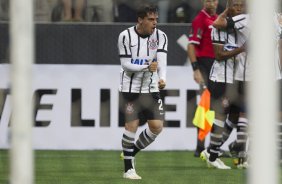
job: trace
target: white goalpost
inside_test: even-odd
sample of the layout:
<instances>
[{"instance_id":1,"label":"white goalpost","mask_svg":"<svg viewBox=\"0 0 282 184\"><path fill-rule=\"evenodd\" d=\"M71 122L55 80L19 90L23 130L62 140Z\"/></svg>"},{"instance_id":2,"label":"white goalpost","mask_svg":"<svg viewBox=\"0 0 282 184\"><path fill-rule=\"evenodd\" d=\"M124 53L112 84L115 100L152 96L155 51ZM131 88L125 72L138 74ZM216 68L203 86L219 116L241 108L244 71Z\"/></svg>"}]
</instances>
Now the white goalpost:
<instances>
[{"instance_id":1,"label":"white goalpost","mask_svg":"<svg viewBox=\"0 0 282 184\"><path fill-rule=\"evenodd\" d=\"M10 0L10 29L11 51L11 74L12 108L11 137L10 166L10 184L33 184L33 165L32 134L32 128L33 122L32 113L32 65L34 58L34 36L33 13L33 0Z\"/></svg>"},{"instance_id":2,"label":"white goalpost","mask_svg":"<svg viewBox=\"0 0 282 184\"><path fill-rule=\"evenodd\" d=\"M249 58L252 64L252 66L254 77L250 86L249 94L250 130L251 137L250 142L250 168L248 171L248 183L253 184L264 184L269 183L274 184L278 184L278 166L277 135L277 97L277 88L275 84L274 67L274 53L275 49L274 42L275 35L274 24L274 18L275 8L277 4L277 0L252 0L248 3L251 16L251 35L249 51Z\"/></svg>"}]
</instances>

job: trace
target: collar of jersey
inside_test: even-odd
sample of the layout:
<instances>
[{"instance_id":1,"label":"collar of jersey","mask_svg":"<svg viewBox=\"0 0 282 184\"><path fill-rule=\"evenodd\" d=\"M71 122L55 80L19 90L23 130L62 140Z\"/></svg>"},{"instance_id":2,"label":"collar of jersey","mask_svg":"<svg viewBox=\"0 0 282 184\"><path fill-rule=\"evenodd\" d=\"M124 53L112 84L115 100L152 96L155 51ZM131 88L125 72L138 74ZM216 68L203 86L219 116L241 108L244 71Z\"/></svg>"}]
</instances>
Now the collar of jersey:
<instances>
[{"instance_id":1,"label":"collar of jersey","mask_svg":"<svg viewBox=\"0 0 282 184\"><path fill-rule=\"evenodd\" d=\"M142 38L147 38L151 36L149 35L143 35L138 33L137 30L137 26L134 26L134 29L137 35Z\"/></svg>"}]
</instances>

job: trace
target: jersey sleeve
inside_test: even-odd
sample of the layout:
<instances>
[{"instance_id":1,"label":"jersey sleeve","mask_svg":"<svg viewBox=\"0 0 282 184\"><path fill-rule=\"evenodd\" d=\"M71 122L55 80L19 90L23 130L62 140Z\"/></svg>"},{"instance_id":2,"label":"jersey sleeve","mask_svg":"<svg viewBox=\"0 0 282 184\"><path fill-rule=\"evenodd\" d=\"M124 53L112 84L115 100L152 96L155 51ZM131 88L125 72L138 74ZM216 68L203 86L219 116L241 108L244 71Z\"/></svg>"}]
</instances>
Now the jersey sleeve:
<instances>
[{"instance_id":1,"label":"jersey sleeve","mask_svg":"<svg viewBox=\"0 0 282 184\"><path fill-rule=\"evenodd\" d=\"M118 46L119 52L119 56L125 58L131 58L131 53L129 41L129 36L128 36L126 31L122 31L124 32L120 33L118 40Z\"/></svg>"},{"instance_id":2,"label":"jersey sleeve","mask_svg":"<svg viewBox=\"0 0 282 184\"><path fill-rule=\"evenodd\" d=\"M246 37L250 36L249 35L249 15L247 14L242 14L232 17L232 19L234 23L234 28L241 32Z\"/></svg>"},{"instance_id":3,"label":"jersey sleeve","mask_svg":"<svg viewBox=\"0 0 282 184\"><path fill-rule=\"evenodd\" d=\"M191 43L198 44L196 45L200 44L200 40L202 39L202 36L204 28L204 22L202 21L198 18L193 20L192 25L189 36L189 42Z\"/></svg>"},{"instance_id":4,"label":"jersey sleeve","mask_svg":"<svg viewBox=\"0 0 282 184\"><path fill-rule=\"evenodd\" d=\"M247 20L246 22L247 18L247 15L245 14L242 14L232 17L232 19L234 22L234 27L237 29L241 29L243 27L247 26Z\"/></svg>"},{"instance_id":5,"label":"jersey sleeve","mask_svg":"<svg viewBox=\"0 0 282 184\"><path fill-rule=\"evenodd\" d=\"M166 81L166 76L167 60L167 56L168 42L167 35L163 32L162 31L159 35L159 45L157 51L158 70L158 72L159 78L165 81Z\"/></svg>"},{"instance_id":6,"label":"jersey sleeve","mask_svg":"<svg viewBox=\"0 0 282 184\"><path fill-rule=\"evenodd\" d=\"M124 32L120 33L118 40L118 46L119 54L121 65L124 71L135 72L148 71L148 66L146 65L136 65L132 63L131 64L132 58L132 56L130 46L130 40L129 35L127 31L122 31Z\"/></svg>"}]
</instances>

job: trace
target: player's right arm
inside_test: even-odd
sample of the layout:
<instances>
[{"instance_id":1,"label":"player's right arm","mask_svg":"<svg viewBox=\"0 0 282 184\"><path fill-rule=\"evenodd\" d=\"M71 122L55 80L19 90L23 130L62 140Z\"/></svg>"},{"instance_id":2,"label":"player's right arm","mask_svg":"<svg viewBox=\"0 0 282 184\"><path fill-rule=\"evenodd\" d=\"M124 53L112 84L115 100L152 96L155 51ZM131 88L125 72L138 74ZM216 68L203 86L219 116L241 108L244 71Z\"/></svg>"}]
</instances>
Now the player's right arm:
<instances>
[{"instance_id":1,"label":"player's right arm","mask_svg":"<svg viewBox=\"0 0 282 184\"><path fill-rule=\"evenodd\" d=\"M129 36L127 30L126 30L121 33L120 34L118 38L118 46L119 54L121 65L124 71L132 72L136 72L149 71L150 67L150 65L141 65L133 64L132 61L132 55L130 45ZM153 66L152 68L154 68Z\"/></svg>"}]
</instances>

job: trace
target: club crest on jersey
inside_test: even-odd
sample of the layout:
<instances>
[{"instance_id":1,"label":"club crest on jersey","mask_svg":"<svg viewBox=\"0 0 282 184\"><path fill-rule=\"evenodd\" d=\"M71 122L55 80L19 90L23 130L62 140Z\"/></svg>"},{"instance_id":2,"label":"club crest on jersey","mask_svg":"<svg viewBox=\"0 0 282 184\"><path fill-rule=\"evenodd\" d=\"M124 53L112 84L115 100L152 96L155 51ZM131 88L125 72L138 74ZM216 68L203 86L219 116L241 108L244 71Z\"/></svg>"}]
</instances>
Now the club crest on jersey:
<instances>
[{"instance_id":1,"label":"club crest on jersey","mask_svg":"<svg viewBox=\"0 0 282 184\"><path fill-rule=\"evenodd\" d=\"M126 114L132 114L134 112L134 108L132 103L127 103L126 106L125 111L126 109L125 113L126 111Z\"/></svg>"},{"instance_id":2,"label":"club crest on jersey","mask_svg":"<svg viewBox=\"0 0 282 184\"><path fill-rule=\"evenodd\" d=\"M158 48L158 40L156 40L153 39L148 41L149 43L148 44L150 49L154 50Z\"/></svg>"}]
</instances>

